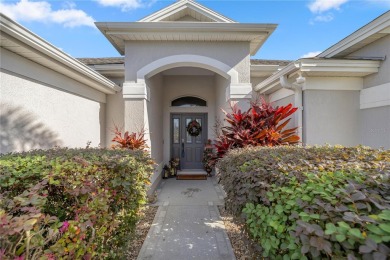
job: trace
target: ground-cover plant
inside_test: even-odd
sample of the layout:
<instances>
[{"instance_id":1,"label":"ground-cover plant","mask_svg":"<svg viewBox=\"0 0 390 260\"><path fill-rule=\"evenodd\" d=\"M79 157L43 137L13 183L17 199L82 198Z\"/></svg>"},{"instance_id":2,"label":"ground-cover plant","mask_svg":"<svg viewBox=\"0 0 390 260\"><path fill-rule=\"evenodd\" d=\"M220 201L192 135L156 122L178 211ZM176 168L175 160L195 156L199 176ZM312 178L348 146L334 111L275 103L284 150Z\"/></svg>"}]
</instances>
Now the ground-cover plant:
<instances>
[{"instance_id":1,"label":"ground-cover plant","mask_svg":"<svg viewBox=\"0 0 390 260\"><path fill-rule=\"evenodd\" d=\"M283 187L272 185L272 192L267 192L266 196L272 206L248 203L243 211L247 216L248 227L253 236L262 246L264 250L263 256L274 258L285 256L293 259L314 258L348 258L353 259L364 254L365 259L387 259L390 253L388 246L390 239L390 203L382 196L390 192L383 189L387 187L381 184L381 179L377 180L363 173L356 173L346 174L342 172L321 172L316 174L305 174L306 178L301 184L294 177Z\"/></svg>"},{"instance_id":2,"label":"ground-cover plant","mask_svg":"<svg viewBox=\"0 0 390 260\"><path fill-rule=\"evenodd\" d=\"M116 258L121 257L121 247L127 242L129 233L133 231L137 218L137 213L140 207L146 200L146 192L153 166L149 155L142 151L93 149L55 149L44 151L34 151L26 153L3 155L0 159L0 233L6 235L0 237L0 254L5 259L18 257L51 259L56 258Z\"/></svg>"},{"instance_id":3,"label":"ground-cover plant","mask_svg":"<svg viewBox=\"0 0 390 260\"><path fill-rule=\"evenodd\" d=\"M218 158L220 158L224 156L229 149L240 148L248 146L271 146L293 144L298 143L299 138L296 134L297 128L285 129L291 118L287 118L291 115L298 109L293 107L292 104L285 106L275 107L268 103L263 99L260 101L252 102L250 108L246 111L242 111L237 106L233 106L231 114L224 111L226 116L225 121L229 124L221 129L222 134L219 135L214 146L217 148Z\"/></svg>"},{"instance_id":4,"label":"ground-cover plant","mask_svg":"<svg viewBox=\"0 0 390 260\"><path fill-rule=\"evenodd\" d=\"M385 259L389 257L390 229L390 151L375 150L363 147L347 148L346 147L281 147L267 148L263 147L239 149L229 152L218 164L219 177L227 194L226 208L237 214L243 210L247 220L249 230L263 248L264 255L274 259L280 258L291 259L319 259L323 258L342 259Z\"/></svg>"}]
</instances>

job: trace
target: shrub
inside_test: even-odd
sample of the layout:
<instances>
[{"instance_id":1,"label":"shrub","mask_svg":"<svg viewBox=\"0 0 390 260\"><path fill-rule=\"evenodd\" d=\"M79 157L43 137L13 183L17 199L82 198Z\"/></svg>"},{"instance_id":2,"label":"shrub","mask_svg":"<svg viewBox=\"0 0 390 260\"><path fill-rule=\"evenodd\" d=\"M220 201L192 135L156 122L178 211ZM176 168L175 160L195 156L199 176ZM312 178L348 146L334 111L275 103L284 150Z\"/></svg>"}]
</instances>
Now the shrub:
<instances>
[{"instance_id":1,"label":"shrub","mask_svg":"<svg viewBox=\"0 0 390 260\"><path fill-rule=\"evenodd\" d=\"M218 163L220 179L228 195L227 207L235 213L244 212L250 232L263 248L263 256L275 259L318 259L322 258L343 259L347 258L386 259L390 252L388 245L390 241L390 151L383 151L360 147L351 148L333 147L279 147L275 148L249 148L231 152Z\"/></svg>"},{"instance_id":2,"label":"shrub","mask_svg":"<svg viewBox=\"0 0 390 260\"><path fill-rule=\"evenodd\" d=\"M22 256L26 258L84 258L88 259L93 257L104 258L117 258L121 256L121 247L125 244L137 221L137 213L140 207L146 200L146 193L149 177L153 169L149 155L142 151L91 149L54 149L45 151L34 151L26 153L3 155L0 159L0 233L7 235L0 237L0 253L7 258L12 258Z\"/></svg>"},{"instance_id":3,"label":"shrub","mask_svg":"<svg viewBox=\"0 0 390 260\"><path fill-rule=\"evenodd\" d=\"M274 107L263 100L260 102L253 102L248 110L243 112L236 106L232 106L232 113L228 113L224 111L226 116L226 121L229 125L221 128L222 134L217 139L215 144L219 158L223 157L229 149L242 148L248 146L270 146L292 144L298 143L299 138L296 134L296 128L283 130L291 119L292 118L286 119L297 110L297 108L293 108L291 103L290 105L278 107Z\"/></svg>"}]
</instances>

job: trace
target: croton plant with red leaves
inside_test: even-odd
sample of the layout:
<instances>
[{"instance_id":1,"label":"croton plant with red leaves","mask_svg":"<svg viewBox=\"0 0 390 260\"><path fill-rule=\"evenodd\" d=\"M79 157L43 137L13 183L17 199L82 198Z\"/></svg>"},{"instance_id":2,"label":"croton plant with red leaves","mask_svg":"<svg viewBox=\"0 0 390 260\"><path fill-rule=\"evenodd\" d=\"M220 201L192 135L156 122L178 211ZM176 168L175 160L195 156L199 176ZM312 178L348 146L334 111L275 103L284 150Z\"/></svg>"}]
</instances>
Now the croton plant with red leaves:
<instances>
[{"instance_id":1,"label":"croton plant with red leaves","mask_svg":"<svg viewBox=\"0 0 390 260\"><path fill-rule=\"evenodd\" d=\"M115 135L112 141L117 143L113 145L113 148L118 148L134 150L143 150L147 148L148 148L145 137L145 129L143 129L138 132L134 132L130 133L127 131L122 134L122 130L120 130L118 126L115 126L113 132Z\"/></svg>"},{"instance_id":2,"label":"croton plant with red leaves","mask_svg":"<svg viewBox=\"0 0 390 260\"><path fill-rule=\"evenodd\" d=\"M218 136L215 144L218 158L222 158L229 149L246 147L247 146L272 146L297 144L300 139L297 134L297 128L285 129L291 118L288 118L299 108L293 107L291 103L285 106L274 107L263 99L259 100L261 101L252 102L250 108L246 111L241 111L236 105L232 107L232 112L230 113L223 111L226 116L225 120L229 125L221 128L222 134Z\"/></svg>"}]
</instances>

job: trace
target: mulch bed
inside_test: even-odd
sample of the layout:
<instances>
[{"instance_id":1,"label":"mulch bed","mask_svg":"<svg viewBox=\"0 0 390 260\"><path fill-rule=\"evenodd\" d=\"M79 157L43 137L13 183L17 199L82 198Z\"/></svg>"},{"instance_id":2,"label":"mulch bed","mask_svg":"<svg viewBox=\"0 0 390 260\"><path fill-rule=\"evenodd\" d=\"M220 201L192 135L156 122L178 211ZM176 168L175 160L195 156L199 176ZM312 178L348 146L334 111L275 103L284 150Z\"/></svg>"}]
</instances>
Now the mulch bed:
<instances>
[{"instance_id":1,"label":"mulch bed","mask_svg":"<svg viewBox=\"0 0 390 260\"><path fill-rule=\"evenodd\" d=\"M252 259L250 260L265 259L261 255L260 247L251 239L245 227L245 221L242 219L234 216L225 210L226 209L222 206L219 207L220 214L224 223L226 230L232 245L233 249L235 255L238 260L247 260Z\"/></svg>"},{"instance_id":2,"label":"mulch bed","mask_svg":"<svg viewBox=\"0 0 390 260\"><path fill-rule=\"evenodd\" d=\"M153 220L155 216L158 209L158 207L154 206L145 206L143 210L141 212L140 221L137 223L135 232L134 237L131 238L130 241L129 245L127 246L126 259L133 260L133 259L137 259L139 253L142 247L144 241L153 222Z\"/></svg>"}]
</instances>

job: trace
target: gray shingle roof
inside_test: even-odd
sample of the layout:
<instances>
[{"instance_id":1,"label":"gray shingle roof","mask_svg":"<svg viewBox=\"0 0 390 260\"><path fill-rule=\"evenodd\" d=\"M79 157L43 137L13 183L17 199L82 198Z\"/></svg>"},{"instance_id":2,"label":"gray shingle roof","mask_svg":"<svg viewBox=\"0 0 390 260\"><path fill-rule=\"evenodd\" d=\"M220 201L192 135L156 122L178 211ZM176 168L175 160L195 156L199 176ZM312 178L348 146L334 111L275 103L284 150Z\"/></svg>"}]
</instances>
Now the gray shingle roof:
<instances>
[{"instance_id":1,"label":"gray shingle roof","mask_svg":"<svg viewBox=\"0 0 390 260\"><path fill-rule=\"evenodd\" d=\"M97 65L116 64L124 64L124 57L109 57L105 58L77 58L78 60L86 65Z\"/></svg>"},{"instance_id":2,"label":"gray shingle roof","mask_svg":"<svg viewBox=\"0 0 390 260\"><path fill-rule=\"evenodd\" d=\"M274 60L256 59L251 59L251 65L275 65L284 66L288 65L291 61L287 60Z\"/></svg>"},{"instance_id":3,"label":"gray shingle roof","mask_svg":"<svg viewBox=\"0 0 390 260\"><path fill-rule=\"evenodd\" d=\"M124 64L124 57L110 57L106 58L78 58L79 61L87 65L96 65L117 64ZM288 65L291 61L285 60L275 60L255 59L251 59L251 65L275 65L284 66Z\"/></svg>"}]
</instances>

